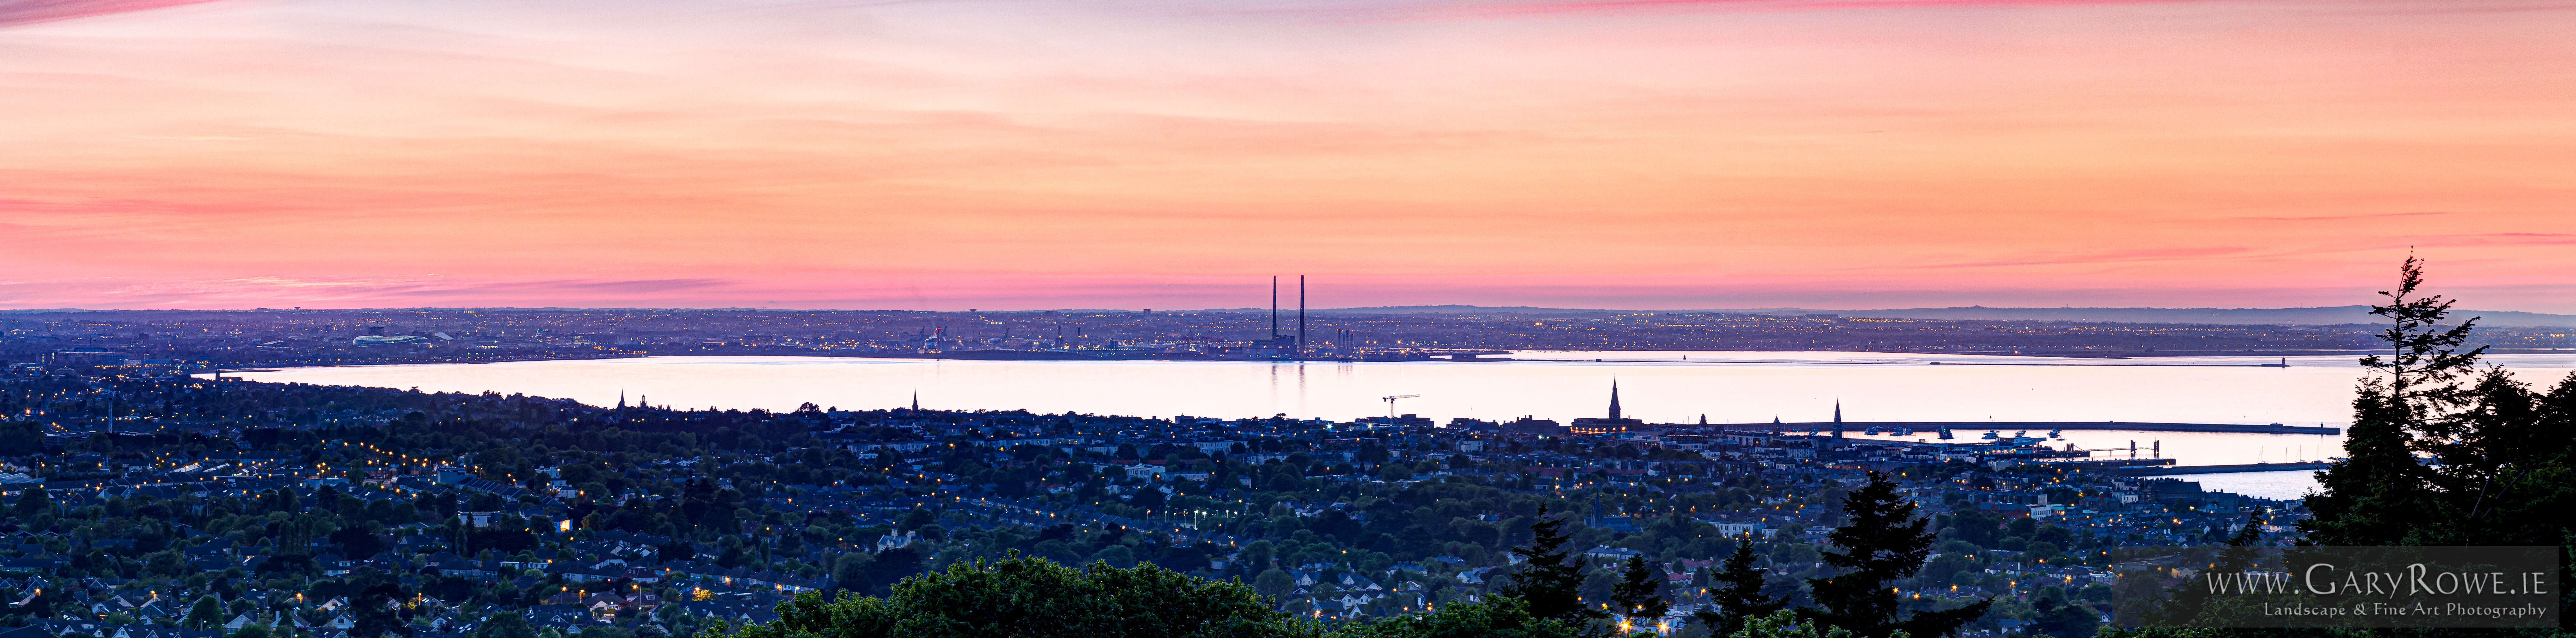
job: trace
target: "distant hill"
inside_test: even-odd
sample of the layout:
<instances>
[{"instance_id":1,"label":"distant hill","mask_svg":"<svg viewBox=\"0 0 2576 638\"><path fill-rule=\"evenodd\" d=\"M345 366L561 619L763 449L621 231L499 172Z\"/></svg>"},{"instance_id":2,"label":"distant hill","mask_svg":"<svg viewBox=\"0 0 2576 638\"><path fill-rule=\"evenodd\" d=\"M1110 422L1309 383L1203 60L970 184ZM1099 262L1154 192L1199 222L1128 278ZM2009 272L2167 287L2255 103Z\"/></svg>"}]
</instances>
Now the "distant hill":
<instances>
[{"instance_id":1,"label":"distant hill","mask_svg":"<svg viewBox=\"0 0 2576 638\"><path fill-rule=\"evenodd\" d=\"M2247 325L2333 325L2378 323L2386 321L2368 314L2369 306L2351 306L2266 309L2176 308L1991 308L1983 306L1868 310L1834 310L1791 308L1674 310L1664 312L1718 312L1779 315L1832 314L1848 317L1988 320L2080 321L2122 323L2181 323ZM1588 314L1630 312L1617 310L1446 305L1332 309L1319 312L1413 314ZM2513 311L2457 310L2453 317L2481 317L2481 326L2527 326L2576 327L2576 316Z\"/></svg>"},{"instance_id":2,"label":"distant hill","mask_svg":"<svg viewBox=\"0 0 2576 638\"><path fill-rule=\"evenodd\" d=\"M1436 305L1432 306L1400 306L1322 309L1310 310L1309 312L1400 314L1509 314L1532 315L1559 314L1592 314L1630 312L1638 312L1633 310L1541 308L1537 307L1491 307L1467 305ZM1729 312L1749 312L1745 311L1724 311Z\"/></svg>"}]
</instances>

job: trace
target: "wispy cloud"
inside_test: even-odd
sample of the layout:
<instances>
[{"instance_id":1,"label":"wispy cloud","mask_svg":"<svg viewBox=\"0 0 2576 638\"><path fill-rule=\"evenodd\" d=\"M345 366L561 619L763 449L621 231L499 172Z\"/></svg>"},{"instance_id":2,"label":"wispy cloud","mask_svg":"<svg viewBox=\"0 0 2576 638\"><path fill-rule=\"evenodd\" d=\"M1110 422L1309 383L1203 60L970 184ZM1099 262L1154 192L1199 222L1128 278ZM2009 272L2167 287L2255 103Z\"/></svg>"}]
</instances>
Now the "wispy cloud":
<instances>
[{"instance_id":1,"label":"wispy cloud","mask_svg":"<svg viewBox=\"0 0 2576 638\"><path fill-rule=\"evenodd\" d=\"M1637 13L1680 13L1733 11L1799 11L1908 8L2049 7L2213 2L2222 0L1610 0L1540 1L1398 2L1350 2L1252 8L1234 7L1235 11L1312 15L1363 21L1424 21L1492 19L1562 15Z\"/></svg>"},{"instance_id":2,"label":"wispy cloud","mask_svg":"<svg viewBox=\"0 0 2576 638\"><path fill-rule=\"evenodd\" d=\"M2454 211L2425 211L2423 212L2412 212L2310 216L2252 216L2229 218L2234 220L2249 221L2328 221L2362 219L2409 217L2454 215L2462 213Z\"/></svg>"},{"instance_id":3,"label":"wispy cloud","mask_svg":"<svg viewBox=\"0 0 2576 638\"><path fill-rule=\"evenodd\" d=\"M0 28L21 25L148 10L210 2L218 0L0 0Z\"/></svg>"}]
</instances>

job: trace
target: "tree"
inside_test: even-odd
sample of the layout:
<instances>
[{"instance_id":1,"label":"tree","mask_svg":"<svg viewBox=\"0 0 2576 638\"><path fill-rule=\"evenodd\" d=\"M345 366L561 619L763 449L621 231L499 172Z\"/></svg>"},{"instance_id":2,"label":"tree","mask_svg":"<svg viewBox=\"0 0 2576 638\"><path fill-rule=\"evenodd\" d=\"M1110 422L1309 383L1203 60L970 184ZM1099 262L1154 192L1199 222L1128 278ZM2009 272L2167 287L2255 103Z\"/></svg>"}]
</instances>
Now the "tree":
<instances>
[{"instance_id":1,"label":"tree","mask_svg":"<svg viewBox=\"0 0 2576 638\"><path fill-rule=\"evenodd\" d=\"M1583 603L1579 592L1584 579L1581 567L1563 547L1571 539L1562 533L1564 521L1549 517L1546 507L1542 506L1535 518L1539 521L1531 525L1532 537L1530 544L1513 549L1526 558L1523 569L1511 575L1511 581L1498 589L1500 593L1524 601L1533 617L1577 623L1604 617L1606 613L1588 608Z\"/></svg>"},{"instance_id":2,"label":"tree","mask_svg":"<svg viewBox=\"0 0 2576 638\"><path fill-rule=\"evenodd\" d=\"M1730 638L1852 638L1856 635L1851 630L1837 626L1829 626L1820 630L1814 620L1800 622L1797 614L1783 609L1770 615L1750 618L1743 628L1726 635ZM1906 638L1909 634L1899 629L1884 638Z\"/></svg>"},{"instance_id":3,"label":"tree","mask_svg":"<svg viewBox=\"0 0 2576 638\"><path fill-rule=\"evenodd\" d=\"M41 453L43 449L43 436L41 427L35 421L0 421L0 456L17 456Z\"/></svg>"},{"instance_id":4,"label":"tree","mask_svg":"<svg viewBox=\"0 0 2576 638\"><path fill-rule=\"evenodd\" d=\"M1785 608L1787 602L1773 599L1761 593L1764 586L1764 572L1754 567L1756 555L1749 540L1737 542L1737 547L1715 579L1719 587L1713 594L1715 609L1703 608L1694 612L1694 617L1708 627L1712 635L1725 636L1742 629L1748 620L1768 616Z\"/></svg>"},{"instance_id":5,"label":"tree","mask_svg":"<svg viewBox=\"0 0 2576 638\"><path fill-rule=\"evenodd\" d=\"M878 553L871 562L867 563L863 573L865 582L869 583L870 591L882 591L903 579L914 575L922 570L928 557L917 545L910 547L891 548Z\"/></svg>"},{"instance_id":6,"label":"tree","mask_svg":"<svg viewBox=\"0 0 2576 638\"><path fill-rule=\"evenodd\" d=\"M1890 584L1913 575L1924 564L1936 536L1926 531L1928 520L1915 516L1916 506L1899 495L1896 484L1880 472L1870 471L1867 484L1845 496L1842 509L1849 521L1828 535L1829 542L1843 551L1823 551L1823 561L1844 571L1838 575L1808 580L1817 606L1798 610L1800 616L1869 637L1885 636L1898 629L1917 636L1941 636L1955 633L1958 627L1984 614L1994 601L1989 599L1951 610L1913 612L1910 618L1900 618L1899 597Z\"/></svg>"},{"instance_id":7,"label":"tree","mask_svg":"<svg viewBox=\"0 0 2576 638\"><path fill-rule=\"evenodd\" d=\"M1199 579L1148 564L1127 570L1098 563L1076 569L1038 558L1013 555L999 560L954 564L949 569L904 580L886 598L860 597L846 593L829 603L810 591L779 607L777 621L733 628L728 638L902 638L975 635L1073 638L1314 636L1314 627L1291 621L1243 583Z\"/></svg>"},{"instance_id":8,"label":"tree","mask_svg":"<svg viewBox=\"0 0 2576 638\"><path fill-rule=\"evenodd\" d=\"M212 594L201 597L194 602L184 620L185 624L200 630L205 630L224 621L224 611L219 601Z\"/></svg>"},{"instance_id":9,"label":"tree","mask_svg":"<svg viewBox=\"0 0 2576 638\"><path fill-rule=\"evenodd\" d=\"M2058 638L2089 638L2095 635L2100 624L2100 617L2097 612L2084 606L2053 599L2042 599L2033 608L2039 615L2033 621L2036 626L2035 633Z\"/></svg>"},{"instance_id":10,"label":"tree","mask_svg":"<svg viewBox=\"0 0 2576 638\"><path fill-rule=\"evenodd\" d=\"M2471 370L2483 347L2459 353L2476 320L2449 327L2441 326L2453 302L2439 297L2417 295L2423 279L2422 260L2410 255L2401 266L2397 290L2379 292L2389 304L2372 306L2370 313L2393 321L2379 336L2390 348L2387 358L2374 353L2360 361L2369 370L2354 400L2355 419L2346 433L2346 459L2318 474L2321 492L2306 499L2316 518L2299 523L2312 539L2328 545L2378 545L2402 543L2413 526L2409 523L2431 507L2427 472L2415 457L2413 431L2464 401L2458 385L2459 376Z\"/></svg>"},{"instance_id":11,"label":"tree","mask_svg":"<svg viewBox=\"0 0 2576 638\"><path fill-rule=\"evenodd\" d=\"M472 632L471 638L535 638L536 632L532 625L517 612L503 612L490 617Z\"/></svg>"},{"instance_id":12,"label":"tree","mask_svg":"<svg viewBox=\"0 0 2576 638\"><path fill-rule=\"evenodd\" d=\"M1255 578L1252 584L1257 593L1275 598L1283 596L1293 592L1297 586L1295 578L1287 572L1276 568L1261 571Z\"/></svg>"},{"instance_id":13,"label":"tree","mask_svg":"<svg viewBox=\"0 0 2576 638\"><path fill-rule=\"evenodd\" d=\"M356 624L352 628L351 635L368 637L381 636L390 633L398 635L409 635L409 627L394 609L411 595L398 583L386 578L368 586L351 600Z\"/></svg>"},{"instance_id":14,"label":"tree","mask_svg":"<svg viewBox=\"0 0 2576 638\"><path fill-rule=\"evenodd\" d=\"M1640 554L1629 558L1621 575L1621 581L1613 587L1611 599L1619 614L1635 622L1653 623L1667 614L1670 604L1661 597L1663 574Z\"/></svg>"},{"instance_id":15,"label":"tree","mask_svg":"<svg viewBox=\"0 0 2576 638\"><path fill-rule=\"evenodd\" d=\"M1516 598L1498 597L1487 602L1452 605L1425 612L1347 625L1332 632L1328 638L1575 638L1585 635L1581 628L1564 620L1537 618L1530 613L1526 603Z\"/></svg>"},{"instance_id":16,"label":"tree","mask_svg":"<svg viewBox=\"0 0 2576 638\"><path fill-rule=\"evenodd\" d=\"M1151 510L1162 507L1166 502L1166 495L1160 487L1152 485L1146 485L1136 490L1135 493L1127 503L1131 506Z\"/></svg>"},{"instance_id":17,"label":"tree","mask_svg":"<svg viewBox=\"0 0 2576 638\"><path fill-rule=\"evenodd\" d=\"M2346 458L2318 474L2320 490L2304 500L2314 516L2298 523L2310 541L2326 545L2559 545L2576 525L2576 417L2576 375L2571 375L2546 394L2534 391L2500 368L2476 369L2485 347L2464 348L2477 319L2445 325L2453 301L2421 293L2424 262L2411 256L2401 266L2397 289L2380 293L2387 301L2370 311L2393 322L2379 335L2389 350L2360 361L2369 370L2353 402L2355 417L2347 433Z\"/></svg>"},{"instance_id":18,"label":"tree","mask_svg":"<svg viewBox=\"0 0 2576 638\"><path fill-rule=\"evenodd\" d=\"M30 488L22 492L20 496L13 505L15 515L21 520L52 511L52 500L48 491L44 488L39 486Z\"/></svg>"}]
</instances>

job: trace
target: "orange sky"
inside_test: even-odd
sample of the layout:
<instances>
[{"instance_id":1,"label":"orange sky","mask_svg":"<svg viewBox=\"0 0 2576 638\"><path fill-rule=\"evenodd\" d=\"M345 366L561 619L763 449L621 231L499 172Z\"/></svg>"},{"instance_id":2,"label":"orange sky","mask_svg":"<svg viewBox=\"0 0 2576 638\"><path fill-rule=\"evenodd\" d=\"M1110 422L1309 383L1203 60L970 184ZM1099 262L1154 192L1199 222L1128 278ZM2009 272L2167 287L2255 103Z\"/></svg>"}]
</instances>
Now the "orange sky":
<instances>
[{"instance_id":1,"label":"orange sky","mask_svg":"<svg viewBox=\"0 0 2576 638\"><path fill-rule=\"evenodd\" d=\"M2410 247L2432 260L2434 285L2474 308L2576 313L2576 20L2576 7L2506 2L1095 1L740 2L710 1L0 0L0 307L729 306L869 308L1199 308L1261 305L1267 274L1314 275L1318 307L1448 303L1628 308L2011 306L2304 306L2366 303Z\"/></svg>"}]
</instances>

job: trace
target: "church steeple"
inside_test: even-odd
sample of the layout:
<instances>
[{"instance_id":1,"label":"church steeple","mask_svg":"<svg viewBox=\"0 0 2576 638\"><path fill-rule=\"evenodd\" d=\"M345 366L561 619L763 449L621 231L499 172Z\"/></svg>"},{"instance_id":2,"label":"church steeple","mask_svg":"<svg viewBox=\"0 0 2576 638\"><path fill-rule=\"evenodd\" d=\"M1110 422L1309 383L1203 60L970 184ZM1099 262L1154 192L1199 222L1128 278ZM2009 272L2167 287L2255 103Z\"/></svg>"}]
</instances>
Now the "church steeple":
<instances>
[{"instance_id":1,"label":"church steeple","mask_svg":"<svg viewBox=\"0 0 2576 638\"><path fill-rule=\"evenodd\" d=\"M918 402L918 391L916 390L912 392L911 406L911 410L916 413L920 410Z\"/></svg>"},{"instance_id":2,"label":"church steeple","mask_svg":"<svg viewBox=\"0 0 2576 638\"><path fill-rule=\"evenodd\" d=\"M1616 379L1614 378L1610 394L1610 399L1608 411L1608 418L1614 420L1621 419L1621 408L1618 396L1618 388Z\"/></svg>"},{"instance_id":3,"label":"church steeple","mask_svg":"<svg viewBox=\"0 0 2576 638\"><path fill-rule=\"evenodd\" d=\"M615 409L622 410L627 409L627 402L625 394L621 389L620 399Z\"/></svg>"}]
</instances>

